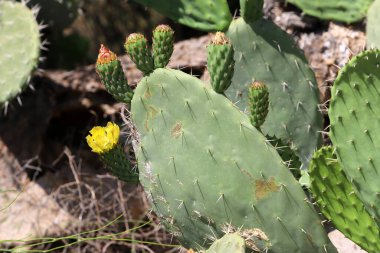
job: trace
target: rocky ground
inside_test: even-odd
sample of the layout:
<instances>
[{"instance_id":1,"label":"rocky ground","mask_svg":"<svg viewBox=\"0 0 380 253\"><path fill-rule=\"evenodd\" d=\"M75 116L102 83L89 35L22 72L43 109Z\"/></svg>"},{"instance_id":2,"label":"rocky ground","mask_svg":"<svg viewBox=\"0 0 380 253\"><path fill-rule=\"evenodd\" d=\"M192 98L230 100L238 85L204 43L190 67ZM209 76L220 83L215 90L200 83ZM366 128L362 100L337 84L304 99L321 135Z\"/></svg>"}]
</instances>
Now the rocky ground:
<instances>
[{"instance_id":1,"label":"rocky ground","mask_svg":"<svg viewBox=\"0 0 380 253\"><path fill-rule=\"evenodd\" d=\"M89 150L84 140L89 129L94 125L112 120L122 123L126 108L114 101L99 82L93 64L70 71L43 71L36 74L32 81L36 91L28 90L22 96L22 107L14 102L0 119L0 240L67 235L100 228L122 214L122 219L100 230L91 231L90 236L102 236L132 228L142 220L150 223L137 230L122 234L123 238L166 243L176 243L172 239L157 223L154 215L150 214L148 205L139 186L127 185L116 180L106 172L103 166ZM321 105L329 100L329 89L339 69L346 63L350 56L359 53L365 47L365 36L362 23L351 26L333 22L324 22L303 15L296 9L277 1L267 1L265 11L267 18L271 19L287 32L293 35L298 44L304 51L317 78L321 93ZM198 75L207 80L207 74L205 70L206 56L205 48L211 36L207 35L176 43L170 66ZM127 249L134 249L138 252L168 252L175 251L170 247L162 247L139 244L134 244L129 241L98 240L83 242L79 245L75 245L65 252L123 252ZM356 246L344 239L338 231L334 231L329 234L341 253L363 252ZM141 74L130 61L127 56L122 56L122 62L130 82L134 84L141 78ZM71 243L78 239L68 238L59 242L51 241L45 245L34 247L41 250ZM13 242L3 246L8 248L17 243ZM131 152L130 145L126 145L126 152ZM126 144L130 144L129 137L125 135ZM129 132L129 127L125 126L124 131Z\"/></svg>"}]
</instances>

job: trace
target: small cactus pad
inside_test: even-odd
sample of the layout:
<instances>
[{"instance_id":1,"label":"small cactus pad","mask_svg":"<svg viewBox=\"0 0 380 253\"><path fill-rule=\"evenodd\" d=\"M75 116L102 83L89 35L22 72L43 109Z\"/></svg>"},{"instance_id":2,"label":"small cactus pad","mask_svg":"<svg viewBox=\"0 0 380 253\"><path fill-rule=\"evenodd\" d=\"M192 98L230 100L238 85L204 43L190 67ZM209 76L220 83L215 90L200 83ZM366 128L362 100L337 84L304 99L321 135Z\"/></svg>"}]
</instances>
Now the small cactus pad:
<instances>
[{"instance_id":1,"label":"small cactus pad","mask_svg":"<svg viewBox=\"0 0 380 253\"><path fill-rule=\"evenodd\" d=\"M107 90L114 98L120 102L130 103L133 95L133 92L127 81L120 62L115 54L103 45L101 46L96 64L96 70L103 84Z\"/></svg>"},{"instance_id":2,"label":"small cactus pad","mask_svg":"<svg viewBox=\"0 0 380 253\"><path fill-rule=\"evenodd\" d=\"M133 33L128 36L124 45L126 50L132 61L136 64L137 68L141 71L146 75L150 74L154 69L154 63L150 47L147 40L143 34L137 33Z\"/></svg>"},{"instance_id":3,"label":"small cactus pad","mask_svg":"<svg viewBox=\"0 0 380 253\"><path fill-rule=\"evenodd\" d=\"M223 32L217 32L211 42L207 47L208 51L207 67L209 71L211 79L211 84L214 90L218 93L223 94L226 89L231 85L231 80L233 75L234 69L234 51L230 41Z\"/></svg>"},{"instance_id":4,"label":"small cactus pad","mask_svg":"<svg viewBox=\"0 0 380 253\"><path fill-rule=\"evenodd\" d=\"M226 91L226 95L242 110L248 113L248 88L256 79L266 84L269 91L269 112L261 129L264 134L277 137L289 143L305 167L322 138L319 133L322 129L322 117L318 110L319 93L314 74L309 67L307 61L302 53L296 46L292 38L271 22L262 19L250 24L240 18L232 22L227 34L232 41L235 52L235 71L230 88Z\"/></svg>"},{"instance_id":5,"label":"small cactus pad","mask_svg":"<svg viewBox=\"0 0 380 253\"><path fill-rule=\"evenodd\" d=\"M153 34L153 45L154 67L157 68L164 68L169 62L171 56L173 52L174 44L174 32L170 26L166 25L159 25L154 29Z\"/></svg>"},{"instance_id":6,"label":"small cactus pad","mask_svg":"<svg viewBox=\"0 0 380 253\"><path fill-rule=\"evenodd\" d=\"M133 0L136 2L152 8L166 16L180 23L200 30L209 31L223 31L227 29L232 19L232 17L226 0L166 0L162 1L154 0Z\"/></svg>"},{"instance_id":7,"label":"small cactus pad","mask_svg":"<svg viewBox=\"0 0 380 253\"><path fill-rule=\"evenodd\" d=\"M243 17L246 22L253 22L258 20L262 18L263 14L263 8L264 0L240 0L240 8L241 16Z\"/></svg>"},{"instance_id":8,"label":"small cactus pad","mask_svg":"<svg viewBox=\"0 0 380 253\"><path fill-rule=\"evenodd\" d=\"M348 177L352 180L357 191L358 197L362 200L370 214L375 217L375 221L380 225L380 151L380 85L380 50L374 50L372 51L366 51L352 58L340 71L331 91L332 96L329 109L330 127L330 136L333 143L336 148L337 155Z\"/></svg>"},{"instance_id":9,"label":"small cactus pad","mask_svg":"<svg viewBox=\"0 0 380 253\"><path fill-rule=\"evenodd\" d=\"M0 107L20 93L28 84L32 71L37 68L40 52L40 40L39 27L31 10L23 4L11 1L0 1Z\"/></svg>"},{"instance_id":10,"label":"small cactus pad","mask_svg":"<svg viewBox=\"0 0 380 253\"><path fill-rule=\"evenodd\" d=\"M247 115L243 114L231 101L214 91L198 79L177 70L165 69L156 69L152 74L142 79L137 86L132 102L132 117L141 136L141 143L137 151L140 174L140 180L152 202L154 211L159 215L167 227L186 247L200 250L204 247L209 247L211 242L210 237L223 237L226 226L249 234L262 243L255 243L263 252L267 247L271 253L296 252L313 252L317 253L336 252L334 247L330 244L318 217L311 204L306 201L306 197L302 189L286 167L274 148L268 144L266 138L252 126Z\"/></svg>"},{"instance_id":11,"label":"small cactus pad","mask_svg":"<svg viewBox=\"0 0 380 253\"><path fill-rule=\"evenodd\" d=\"M364 205L355 193L352 185L347 178L333 151L333 147L323 147L314 154L309 166L309 172L311 183L311 189L316 200L324 215L333 222L336 228L342 232L345 236L369 252L380 252L379 229L377 225L366 210Z\"/></svg>"},{"instance_id":12,"label":"small cactus pad","mask_svg":"<svg viewBox=\"0 0 380 253\"><path fill-rule=\"evenodd\" d=\"M360 20L364 18L369 7L373 0L332 0L334 1L326 0L287 0L287 2L291 3L302 9L303 12L309 15L317 17L321 19L333 20L340 21L348 23L352 23Z\"/></svg>"},{"instance_id":13,"label":"small cactus pad","mask_svg":"<svg viewBox=\"0 0 380 253\"><path fill-rule=\"evenodd\" d=\"M258 81L254 81L249 87L248 94L248 101L250 112L250 116L251 122L254 127L259 130L261 126L264 122L268 113L269 99L269 94L268 89L264 83Z\"/></svg>"},{"instance_id":14,"label":"small cactus pad","mask_svg":"<svg viewBox=\"0 0 380 253\"><path fill-rule=\"evenodd\" d=\"M236 233L232 234L227 234L222 237L222 238L215 241L208 250L205 251L205 253L245 253L245 243L243 238Z\"/></svg>"},{"instance_id":15,"label":"small cactus pad","mask_svg":"<svg viewBox=\"0 0 380 253\"><path fill-rule=\"evenodd\" d=\"M380 17L379 15L380 11L380 0L375 0L372 4L368 11L367 16L366 34L367 48L375 48L380 49L380 27L379 29Z\"/></svg>"}]
</instances>

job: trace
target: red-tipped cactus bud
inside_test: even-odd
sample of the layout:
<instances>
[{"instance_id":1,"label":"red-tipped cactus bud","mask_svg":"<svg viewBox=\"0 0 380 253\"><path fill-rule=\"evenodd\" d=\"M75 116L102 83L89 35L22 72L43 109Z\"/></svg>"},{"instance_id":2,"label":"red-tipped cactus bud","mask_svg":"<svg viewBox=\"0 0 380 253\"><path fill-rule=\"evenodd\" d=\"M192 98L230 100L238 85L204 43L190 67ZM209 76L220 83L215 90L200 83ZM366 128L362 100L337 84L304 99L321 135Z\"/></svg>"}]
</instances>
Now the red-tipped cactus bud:
<instances>
[{"instance_id":1,"label":"red-tipped cactus bud","mask_svg":"<svg viewBox=\"0 0 380 253\"><path fill-rule=\"evenodd\" d=\"M121 63L117 58L116 54L111 51L103 45L101 45L99 52L98 58L96 64L96 69L99 76L102 82L106 88L109 93L118 101L126 103L130 103L133 96L133 92L131 88L128 84L127 80L122 69Z\"/></svg>"}]
</instances>

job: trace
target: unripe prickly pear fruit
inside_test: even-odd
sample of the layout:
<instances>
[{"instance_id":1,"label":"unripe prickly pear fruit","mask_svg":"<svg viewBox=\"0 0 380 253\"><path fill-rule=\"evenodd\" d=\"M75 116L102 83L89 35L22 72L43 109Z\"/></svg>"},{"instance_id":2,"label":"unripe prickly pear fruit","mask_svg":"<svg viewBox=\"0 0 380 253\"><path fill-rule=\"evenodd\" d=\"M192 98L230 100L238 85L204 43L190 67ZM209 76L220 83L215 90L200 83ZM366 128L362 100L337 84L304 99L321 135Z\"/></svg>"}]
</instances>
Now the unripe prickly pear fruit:
<instances>
[{"instance_id":1,"label":"unripe prickly pear fruit","mask_svg":"<svg viewBox=\"0 0 380 253\"><path fill-rule=\"evenodd\" d=\"M261 126L264 122L268 113L269 101L269 94L267 86L263 83L262 82L254 81L249 88L248 96L250 112L250 117L252 125L256 127L259 131Z\"/></svg>"},{"instance_id":2,"label":"unripe prickly pear fruit","mask_svg":"<svg viewBox=\"0 0 380 253\"><path fill-rule=\"evenodd\" d=\"M127 158L122 148L119 143L120 130L119 126L112 122L108 122L106 127L97 126L91 129L89 134L86 138L87 143L93 152L98 154L103 162L113 175L126 182L138 183L139 179L138 172L133 170L130 162Z\"/></svg>"},{"instance_id":3,"label":"unripe prickly pear fruit","mask_svg":"<svg viewBox=\"0 0 380 253\"><path fill-rule=\"evenodd\" d=\"M223 32L217 32L215 36L207 47L208 51L207 67L209 71L211 79L211 84L214 90L218 93L223 94L228 88L231 84L232 77L234 72L234 66L235 62L233 58L234 54L234 50L230 41Z\"/></svg>"},{"instance_id":4,"label":"unripe prickly pear fruit","mask_svg":"<svg viewBox=\"0 0 380 253\"><path fill-rule=\"evenodd\" d=\"M132 61L136 64L137 68L143 72L146 75L150 74L154 69L154 64L152 54L147 40L143 34L137 33L133 33L128 36L124 45L124 46Z\"/></svg>"},{"instance_id":5,"label":"unripe prickly pear fruit","mask_svg":"<svg viewBox=\"0 0 380 253\"><path fill-rule=\"evenodd\" d=\"M103 84L106 88L109 93L118 101L126 103L130 103L133 96L133 91L129 85L125 76L120 62L115 54L102 44L101 46L96 64L96 70Z\"/></svg>"},{"instance_id":6,"label":"unripe prickly pear fruit","mask_svg":"<svg viewBox=\"0 0 380 253\"><path fill-rule=\"evenodd\" d=\"M159 25L154 29L153 34L153 44L152 49L153 47L154 67L157 68L164 68L168 64L174 48L174 32L172 28L170 26L166 25Z\"/></svg>"}]
</instances>

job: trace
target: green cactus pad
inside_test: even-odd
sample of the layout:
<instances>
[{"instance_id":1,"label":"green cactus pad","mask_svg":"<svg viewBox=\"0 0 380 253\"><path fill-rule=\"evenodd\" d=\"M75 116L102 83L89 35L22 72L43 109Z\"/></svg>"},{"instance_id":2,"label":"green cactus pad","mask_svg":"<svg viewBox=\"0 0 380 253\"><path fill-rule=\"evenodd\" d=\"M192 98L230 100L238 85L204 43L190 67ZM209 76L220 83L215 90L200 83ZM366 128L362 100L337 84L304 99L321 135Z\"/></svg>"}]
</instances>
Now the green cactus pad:
<instances>
[{"instance_id":1,"label":"green cactus pad","mask_svg":"<svg viewBox=\"0 0 380 253\"><path fill-rule=\"evenodd\" d=\"M200 30L209 31L223 31L227 29L232 19L232 17L226 0L166 0L162 1L156 0L133 0L136 2L152 8L164 15L180 23Z\"/></svg>"},{"instance_id":2,"label":"green cactus pad","mask_svg":"<svg viewBox=\"0 0 380 253\"><path fill-rule=\"evenodd\" d=\"M265 83L269 90L269 112L265 121L261 128L264 134L277 137L290 144L292 148L299 157L302 163L306 166L321 138L319 132L322 128L322 118L318 110L318 87L313 73L309 68L305 57L293 42L292 38L271 22L264 20L260 20L252 24L246 22L241 18L232 22L227 34L232 41L235 51L235 71L232 84L225 94L242 110L248 113L248 87L256 80Z\"/></svg>"},{"instance_id":3,"label":"green cactus pad","mask_svg":"<svg viewBox=\"0 0 380 253\"><path fill-rule=\"evenodd\" d=\"M0 4L0 107L7 102L19 94L27 85L33 70L37 69L40 51L40 42L39 27L31 10L23 4L10 1L1 1Z\"/></svg>"},{"instance_id":4,"label":"green cactus pad","mask_svg":"<svg viewBox=\"0 0 380 253\"><path fill-rule=\"evenodd\" d=\"M372 4L368 11L367 15L366 36L367 44L367 48L375 48L380 49L380 27L379 29L380 18L379 14L380 10L380 0L375 0Z\"/></svg>"},{"instance_id":5,"label":"green cactus pad","mask_svg":"<svg viewBox=\"0 0 380 253\"><path fill-rule=\"evenodd\" d=\"M101 45L99 52L98 59L96 65L96 70L102 82L105 86L107 90L114 98L120 102L130 103L133 96L133 91L128 84L126 77L124 73L120 62L115 54L103 45Z\"/></svg>"},{"instance_id":6,"label":"green cactus pad","mask_svg":"<svg viewBox=\"0 0 380 253\"><path fill-rule=\"evenodd\" d=\"M352 58L348 64L340 70L331 92L332 96L329 111L329 116L331 124L330 129L330 136L333 143L336 148L338 158L344 169L346 174L353 182L357 191L358 196L362 200L370 214L375 217L375 221L380 225L380 201L379 197L380 193L380 125L380 73L379 69L380 63L380 50L364 52Z\"/></svg>"},{"instance_id":7,"label":"green cactus pad","mask_svg":"<svg viewBox=\"0 0 380 253\"><path fill-rule=\"evenodd\" d=\"M144 35L143 35L139 33L133 33L128 36L124 45L125 48L132 61L136 64L137 68L141 71L146 75L150 74L154 69L154 62L150 47L147 40Z\"/></svg>"},{"instance_id":8,"label":"green cactus pad","mask_svg":"<svg viewBox=\"0 0 380 253\"><path fill-rule=\"evenodd\" d=\"M254 127L259 130L261 126L264 122L268 113L269 99L269 94L267 86L263 83L256 81L249 86L248 95L248 101L250 112L250 116L251 122Z\"/></svg>"},{"instance_id":9,"label":"green cactus pad","mask_svg":"<svg viewBox=\"0 0 380 253\"><path fill-rule=\"evenodd\" d=\"M380 252L379 229L377 225L366 210L364 205L355 193L352 185L347 178L333 151L333 147L323 147L315 153L309 167L309 172L311 183L311 189L324 215L333 222L336 228L342 232L345 236L357 244L363 249L369 252Z\"/></svg>"},{"instance_id":10,"label":"green cactus pad","mask_svg":"<svg viewBox=\"0 0 380 253\"><path fill-rule=\"evenodd\" d=\"M236 233L232 234L228 234L224 235L221 239L215 241L208 250L205 251L205 253L245 253L245 243L243 238Z\"/></svg>"},{"instance_id":11,"label":"green cactus pad","mask_svg":"<svg viewBox=\"0 0 380 253\"><path fill-rule=\"evenodd\" d=\"M230 41L222 32L217 32L216 34L207 48L208 53L207 62L207 67L209 71L211 79L211 85L217 93L223 94L226 89L231 85L231 80L233 75L234 69L234 51Z\"/></svg>"},{"instance_id":12,"label":"green cactus pad","mask_svg":"<svg viewBox=\"0 0 380 253\"><path fill-rule=\"evenodd\" d=\"M166 25L158 25L153 32L153 45L154 67L157 68L164 68L168 64L174 48L174 32L170 26Z\"/></svg>"},{"instance_id":13,"label":"green cactus pad","mask_svg":"<svg viewBox=\"0 0 380 253\"><path fill-rule=\"evenodd\" d=\"M210 246L209 236L221 237L226 226L248 233L260 231L252 240L262 250L269 248L269 252L277 253L290 252L337 252L328 240L320 221L312 206L307 201L302 189L286 167L274 148L268 144L266 138L251 125L249 118L238 109L228 99L209 88L198 79L177 70L157 69L150 75L142 79L137 86L132 102L132 118L141 135L141 142L137 152L140 172L140 180L153 204L153 208L164 221L168 228L186 247L199 249Z\"/></svg>"},{"instance_id":14,"label":"green cactus pad","mask_svg":"<svg viewBox=\"0 0 380 253\"><path fill-rule=\"evenodd\" d=\"M321 19L333 20L340 21L348 23L352 23L360 20L364 18L369 7L373 0L332 0L334 1L326 0L287 0L287 2L291 3L299 7L305 13L309 15L317 17Z\"/></svg>"},{"instance_id":15,"label":"green cactus pad","mask_svg":"<svg viewBox=\"0 0 380 253\"><path fill-rule=\"evenodd\" d=\"M241 16L243 17L246 22L253 22L258 20L262 18L263 14L263 8L264 0L240 0L240 8Z\"/></svg>"}]
</instances>

